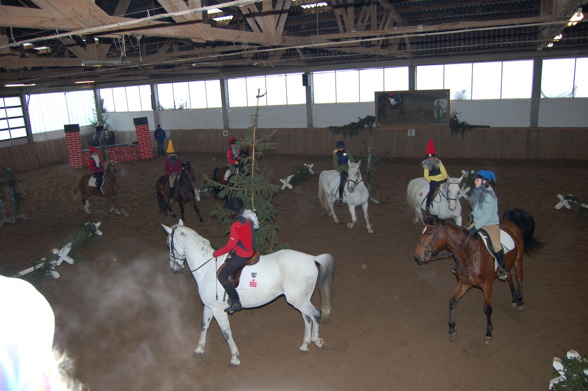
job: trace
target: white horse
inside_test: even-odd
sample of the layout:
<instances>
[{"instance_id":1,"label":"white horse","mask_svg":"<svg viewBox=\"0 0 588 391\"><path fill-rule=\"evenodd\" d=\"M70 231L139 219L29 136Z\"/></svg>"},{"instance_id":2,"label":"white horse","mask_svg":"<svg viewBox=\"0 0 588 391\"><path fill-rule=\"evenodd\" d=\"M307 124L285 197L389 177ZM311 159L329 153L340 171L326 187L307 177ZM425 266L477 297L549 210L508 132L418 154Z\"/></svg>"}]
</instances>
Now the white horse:
<instances>
[{"instance_id":1,"label":"white horse","mask_svg":"<svg viewBox=\"0 0 588 391\"><path fill-rule=\"evenodd\" d=\"M332 310L332 282L334 271L334 259L329 253L315 256L292 250L281 250L268 255L262 255L258 263L244 268L237 290L243 307L250 308L265 305L281 295L285 295L287 302L301 312L305 326L303 342L299 349L306 352L311 342L320 348L324 345L323 339L319 337L319 324L330 317ZM217 270L224 262L226 255L219 257L218 264L213 256L213 250L209 241L193 230L183 225L180 219L178 224L172 227L163 226L168 235L167 242L169 249L169 262L171 270L175 272L182 270L186 261L196 281L200 297L204 305L200 337L194 356L203 355L206 341L206 333L214 316L229 346L231 354L230 365L236 366L240 364L238 350L232 336L228 315L224 310L228 306L225 291L217 278ZM320 311L310 302L317 282L322 304Z\"/></svg>"},{"instance_id":2,"label":"white horse","mask_svg":"<svg viewBox=\"0 0 588 391\"><path fill-rule=\"evenodd\" d=\"M368 210L369 192L362 178L360 170L361 161L354 163L349 163L348 179L344 188L343 198L343 202L347 204L352 218L352 222L346 225L352 229L357 221L355 209L358 205L362 207L367 229L369 233L373 233L369 220ZM321 204L329 213L329 216L332 216L335 223L339 222L334 210L333 205L338 198L338 189L340 181L340 175L338 171L334 170L322 171L319 178L319 184L318 197Z\"/></svg>"},{"instance_id":3,"label":"white horse","mask_svg":"<svg viewBox=\"0 0 588 391\"><path fill-rule=\"evenodd\" d=\"M461 204L458 200L463 176L459 178L455 178L449 177L447 181L443 183L439 186L438 193L432 201L431 208L431 213L437 216L441 219L454 219L456 224L462 226L462 209ZM407 188L407 201L409 205L415 212L415 217L412 223L420 222L424 224L422 212L426 204L426 197L429 191L429 183L423 176L410 181Z\"/></svg>"}]
</instances>

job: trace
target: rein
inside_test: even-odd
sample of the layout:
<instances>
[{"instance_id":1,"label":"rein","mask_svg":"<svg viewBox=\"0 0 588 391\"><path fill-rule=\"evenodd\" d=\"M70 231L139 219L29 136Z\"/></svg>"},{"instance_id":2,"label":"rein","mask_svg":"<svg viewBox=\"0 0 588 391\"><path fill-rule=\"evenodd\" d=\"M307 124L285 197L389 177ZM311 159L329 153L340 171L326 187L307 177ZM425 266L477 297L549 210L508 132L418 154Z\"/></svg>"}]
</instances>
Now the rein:
<instances>
[{"instance_id":1,"label":"rein","mask_svg":"<svg viewBox=\"0 0 588 391\"><path fill-rule=\"evenodd\" d=\"M170 235L171 236L170 249L170 258L173 259L173 263L177 265L180 269L180 271L184 270L184 264L179 262L180 261L186 261L186 257L185 256L181 257L176 257L176 255L174 255L178 252L175 250L174 241L174 234L177 227L173 227L172 231ZM216 257L212 257L206 261L199 266L189 271L192 273L198 270L204 266L209 262L215 258Z\"/></svg>"}]
</instances>

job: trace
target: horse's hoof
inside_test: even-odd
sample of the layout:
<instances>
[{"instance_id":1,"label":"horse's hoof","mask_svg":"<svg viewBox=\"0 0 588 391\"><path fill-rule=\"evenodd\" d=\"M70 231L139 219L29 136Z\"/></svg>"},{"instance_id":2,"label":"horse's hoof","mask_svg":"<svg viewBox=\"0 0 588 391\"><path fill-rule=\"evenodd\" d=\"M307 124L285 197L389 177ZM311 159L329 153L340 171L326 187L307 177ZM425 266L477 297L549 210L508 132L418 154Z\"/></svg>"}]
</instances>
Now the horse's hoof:
<instances>
[{"instance_id":1,"label":"horse's hoof","mask_svg":"<svg viewBox=\"0 0 588 391\"><path fill-rule=\"evenodd\" d=\"M199 352L198 350L195 350L193 354L193 358L201 358L203 355L203 351Z\"/></svg>"},{"instance_id":2,"label":"horse's hoof","mask_svg":"<svg viewBox=\"0 0 588 391\"><path fill-rule=\"evenodd\" d=\"M322 338L317 338L317 339L312 341L317 347L322 348L325 346L324 341Z\"/></svg>"},{"instance_id":3,"label":"horse's hoof","mask_svg":"<svg viewBox=\"0 0 588 391\"><path fill-rule=\"evenodd\" d=\"M371 229L368 229L368 233L372 234L373 233L373 229L369 228Z\"/></svg>"},{"instance_id":4,"label":"horse's hoof","mask_svg":"<svg viewBox=\"0 0 588 391\"><path fill-rule=\"evenodd\" d=\"M493 341L493 337L491 336L485 336L485 338L484 339L486 344L488 344Z\"/></svg>"},{"instance_id":5,"label":"horse's hoof","mask_svg":"<svg viewBox=\"0 0 588 391\"><path fill-rule=\"evenodd\" d=\"M230 367L236 367L240 365L240 360L238 358L234 357L235 358L232 358L229 364Z\"/></svg>"},{"instance_id":6,"label":"horse's hoof","mask_svg":"<svg viewBox=\"0 0 588 391\"><path fill-rule=\"evenodd\" d=\"M456 341L457 337L457 332L454 332L449 334L449 341L454 342L452 341Z\"/></svg>"},{"instance_id":7,"label":"horse's hoof","mask_svg":"<svg viewBox=\"0 0 588 391\"><path fill-rule=\"evenodd\" d=\"M304 343L300 346L299 350L303 352L307 352L309 351L308 344L309 343Z\"/></svg>"}]
</instances>

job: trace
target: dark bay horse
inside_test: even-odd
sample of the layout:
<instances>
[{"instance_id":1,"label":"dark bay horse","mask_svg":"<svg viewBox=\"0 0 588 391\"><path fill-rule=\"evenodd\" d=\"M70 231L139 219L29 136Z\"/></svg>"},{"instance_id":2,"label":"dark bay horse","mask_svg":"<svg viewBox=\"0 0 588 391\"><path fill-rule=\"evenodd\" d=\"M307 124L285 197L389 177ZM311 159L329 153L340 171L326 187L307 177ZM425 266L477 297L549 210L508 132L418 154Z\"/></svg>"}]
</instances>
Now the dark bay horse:
<instances>
[{"instance_id":1,"label":"dark bay horse","mask_svg":"<svg viewBox=\"0 0 588 391\"><path fill-rule=\"evenodd\" d=\"M488 251L479 235L472 236L467 230L448 221L441 220L435 216L427 215L425 219L426 226L415 249L415 259L418 264L425 264L434 259L441 250L445 249L449 251L449 255L456 263L456 275L459 282L449 303L449 339L454 341L457 337L454 313L458 302L472 286L482 290L484 297L484 310L487 320L485 340L489 342L493 339L492 332L493 328L491 320L492 310L492 284L497 275L494 258ZM517 306L520 311L524 310L522 286L523 276L523 254L539 248L541 244L532 237L535 225L533 216L520 210L513 209L505 213L506 218L501 220L500 226L512 239L510 252L505 249L505 262L507 271L514 267L516 275L517 287L513 284L512 273L508 273L507 280L512 294L512 304Z\"/></svg>"},{"instance_id":2,"label":"dark bay horse","mask_svg":"<svg viewBox=\"0 0 588 391\"><path fill-rule=\"evenodd\" d=\"M234 173L227 173L231 171L231 166L215 167L211 177L212 181L216 182L223 186L227 186L231 176L236 174ZM238 168L238 173L243 173L247 174L245 171L245 165L249 163L249 159L250 155L248 149L239 149L239 156L240 162ZM220 199L219 194L223 188L212 185L209 187L212 189L215 199Z\"/></svg>"},{"instance_id":3,"label":"dark bay horse","mask_svg":"<svg viewBox=\"0 0 588 391\"><path fill-rule=\"evenodd\" d=\"M104 166L104 180L101 187L101 194L96 193L97 188L94 182L90 186L90 180L94 174L90 173L80 176L77 180L76 185L72 191L72 195L75 201L81 200L83 205L83 209L87 214L92 213L89 209L90 204L88 200L90 196L95 194L106 199L111 202L112 206L109 211L118 214L122 213L118 210L117 203L117 199L120 189L117 180L117 175L116 163L113 161L107 161Z\"/></svg>"},{"instance_id":4,"label":"dark bay horse","mask_svg":"<svg viewBox=\"0 0 588 391\"><path fill-rule=\"evenodd\" d=\"M199 218L199 222L204 222L197 205L197 199L193 183L195 179L195 173L189 161L183 165L182 171L176 181L175 190L175 201L180 205L181 219L185 222L184 211L184 204L191 204ZM174 219L176 217L171 207L169 194L170 188L168 175L164 175L157 180L156 187L158 203L161 212L167 217L169 211Z\"/></svg>"}]
</instances>

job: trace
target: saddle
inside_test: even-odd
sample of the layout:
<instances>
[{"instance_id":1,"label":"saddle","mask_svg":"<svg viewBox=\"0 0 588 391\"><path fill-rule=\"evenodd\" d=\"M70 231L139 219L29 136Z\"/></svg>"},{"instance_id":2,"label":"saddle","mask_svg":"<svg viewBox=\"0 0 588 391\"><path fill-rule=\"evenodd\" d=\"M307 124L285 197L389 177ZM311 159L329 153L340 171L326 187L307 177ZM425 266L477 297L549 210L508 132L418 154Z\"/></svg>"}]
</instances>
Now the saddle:
<instances>
[{"instance_id":1,"label":"saddle","mask_svg":"<svg viewBox=\"0 0 588 391\"><path fill-rule=\"evenodd\" d=\"M229 280L234 287L237 288L239 284L240 280L240 277L243 270L246 266L249 266L257 264L260 258L259 250L255 250L252 256L247 260L245 264L234 272L229 278Z\"/></svg>"},{"instance_id":2,"label":"saddle","mask_svg":"<svg viewBox=\"0 0 588 391\"><path fill-rule=\"evenodd\" d=\"M505 254L514 249L515 245L513 240L511 236L507 233L501 229L500 232L500 240L502 248ZM491 255L495 258L496 257L491 240L487 232L483 229L476 230L476 232L481 238L487 249Z\"/></svg>"}]
</instances>

